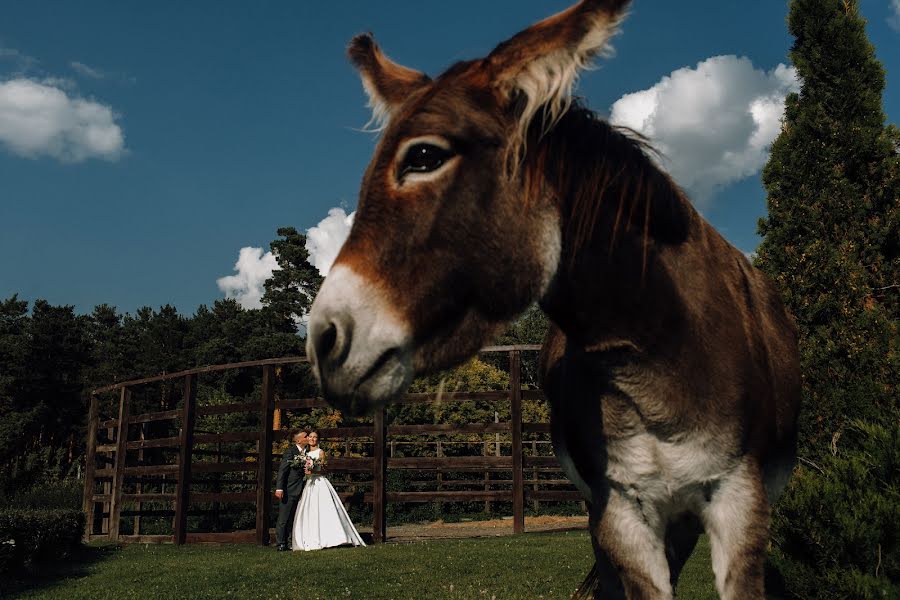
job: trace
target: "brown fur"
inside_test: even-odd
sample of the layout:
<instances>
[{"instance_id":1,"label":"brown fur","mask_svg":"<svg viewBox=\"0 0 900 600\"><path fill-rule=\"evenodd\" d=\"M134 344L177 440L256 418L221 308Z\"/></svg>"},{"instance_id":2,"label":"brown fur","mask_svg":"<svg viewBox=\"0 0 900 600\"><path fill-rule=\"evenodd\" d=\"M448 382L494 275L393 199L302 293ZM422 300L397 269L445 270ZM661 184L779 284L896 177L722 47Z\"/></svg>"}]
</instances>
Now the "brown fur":
<instances>
[{"instance_id":1,"label":"brown fur","mask_svg":"<svg viewBox=\"0 0 900 600\"><path fill-rule=\"evenodd\" d=\"M542 383L551 405L554 448L589 502L596 563L581 592L612 597L667 598L702 528L709 531L724 598L762 598L762 563L768 533L769 493L776 493L779 471L793 465L799 394L799 373L796 331L771 282L715 231L691 206L682 192L650 159L646 142L603 121L576 103L558 112L556 95L531 117L526 110L536 89L516 79L533 62L555 52L577 63L600 47L579 45L592 28L615 27L627 2L586 0L503 43L485 59L459 63L434 80L388 61L368 35L354 39L349 54L367 79L374 102L386 104L390 119L363 180L355 224L336 262L364 279L412 334L407 346L388 356L411 356L409 369L422 374L458 364L489 342L500 328L537 299L553 323L541 356ZM438 136L453 154L433 179L408 181L399 175L400 148L420 136ZM323 384L340 381L344 392L328 400L353 408L367 405L353 390L359 387L330 355L346 356L315 339L329 324L312 322L329 307L313 307L310 339ZM341 324L353 344L367 344L352 333L352 314ZM510 153L522 160L509 170ZM556 270L547 286L548 266Z\"/></svg>"}]
</instances>

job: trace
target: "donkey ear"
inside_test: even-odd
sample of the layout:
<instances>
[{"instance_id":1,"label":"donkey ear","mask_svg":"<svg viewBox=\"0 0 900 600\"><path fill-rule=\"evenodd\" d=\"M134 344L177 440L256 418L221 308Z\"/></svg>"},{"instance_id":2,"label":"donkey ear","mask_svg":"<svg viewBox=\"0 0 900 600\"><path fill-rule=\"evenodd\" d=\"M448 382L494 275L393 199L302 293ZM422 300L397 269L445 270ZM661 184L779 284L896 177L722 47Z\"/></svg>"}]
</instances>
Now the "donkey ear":
<instances>
[{"instance_id":1,"label":"donkey ear","mask_svg":"<svg viewBox=\"0 0 900 600\"><path fill-rule=\"evenodd\" d=\"M571 99L571 91L579 72L590 65L590 60L608 48L608 41L617 31L618 25L624 17L629 0L584 0L562 12L546 19L519 33L496 48L486 59L494 81L501 95L512 101L524 96L524 108L521 116L522 126L526 127L539 108L545 106L550 125L565 112Z\"/></svg>"},{"instance_id":2,"label":"donkey ear","mask_svg":"<svg viewBox=\"0 0 900 600\"><path fill-rule=\"evenodd\" d=\"M372 35L367 33L358 35L351 40L348 49L349 58L360 74L364 88L368 95L373 113L372 121L378 125L383 125L410 94L430 83L431 79L423 73L398 65L385 56L376 43Z\"/></svg>"}]
</instances>

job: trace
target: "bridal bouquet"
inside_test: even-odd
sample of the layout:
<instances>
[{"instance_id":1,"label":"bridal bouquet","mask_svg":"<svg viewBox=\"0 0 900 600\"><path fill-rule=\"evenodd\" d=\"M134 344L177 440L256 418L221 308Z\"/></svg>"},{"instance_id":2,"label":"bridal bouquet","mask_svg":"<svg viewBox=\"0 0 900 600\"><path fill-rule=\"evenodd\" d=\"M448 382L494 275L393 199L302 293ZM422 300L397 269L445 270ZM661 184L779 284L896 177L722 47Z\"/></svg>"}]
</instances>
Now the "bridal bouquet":
<instances>
[{"instance_id":1,"label":"bridal bouquet","mask_svg":"<svg viewBox=\"0 0 900 600\"><path fill-rule=\"evenodd\" d=\"M291 459L289 466L292 468L298 468L303 469L306 464L307 457L305 451L295 455Z\"/></svg>"},{"instance_id":2,"label":"bridal bouquet","mask_svg":"<svg viewBox=\"0 0 900 600\"><path fill-rule=\"evenodd\" d=\"M320 474L323 470L326 464L324 457L314 458L310 456L305 456L304 469L311 472L306 477L310 477L311 475Z\"/></svg>"}]
</instances>

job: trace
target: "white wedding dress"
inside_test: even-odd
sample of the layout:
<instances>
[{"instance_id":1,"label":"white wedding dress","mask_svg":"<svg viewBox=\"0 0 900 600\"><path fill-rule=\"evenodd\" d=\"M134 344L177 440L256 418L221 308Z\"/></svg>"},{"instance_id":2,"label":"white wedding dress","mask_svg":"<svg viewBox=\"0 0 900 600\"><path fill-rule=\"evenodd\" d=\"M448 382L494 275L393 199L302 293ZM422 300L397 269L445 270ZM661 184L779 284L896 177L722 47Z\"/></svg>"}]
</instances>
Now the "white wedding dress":
<instances>
[{"instance_id":1,"label":"white wedding dress","mask_svg":"<svg viewBox=\"0 0 900 600\"><path fill-rule=\"evenodd\" d=\"M307 478L297 510L293 526L292 550L314 550L343 545L366 546L350 519L336 491L325 476L313 474ZM321 448L309 452L308 456L317 459L321 454Z\"/></svg>"}]
</instances>

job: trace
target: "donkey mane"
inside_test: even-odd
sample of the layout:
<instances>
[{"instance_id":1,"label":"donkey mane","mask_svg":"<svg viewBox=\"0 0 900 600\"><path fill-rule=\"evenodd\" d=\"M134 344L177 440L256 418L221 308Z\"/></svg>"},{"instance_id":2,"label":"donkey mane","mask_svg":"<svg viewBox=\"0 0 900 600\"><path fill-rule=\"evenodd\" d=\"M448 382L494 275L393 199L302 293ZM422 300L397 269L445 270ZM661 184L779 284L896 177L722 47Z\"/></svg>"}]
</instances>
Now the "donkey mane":
<instances>
[{"instance_id":1,"label":"donkey mane","mask_svg":"<svg viewBox=\"0 0 900 600\"><path fill-rule=\"evenodd\" d=\"M523 177L528 201L549 190L559 204L564 220L563 226L570 262L584 245L598 234L609 240L608 253L612 254L625 235L633 231L641 233L643 241L642 267L646 272L648 251L652 243L678 245L686 239L689 225L694 213L682 190L649 157L657 152L646 139L632 130L611 125L575 100L571 107L548 131L542 119L538 118L530 125L526 146ZM602 221L609 227L608 233L596 230Z\"/></svg>"}]
</instances>

